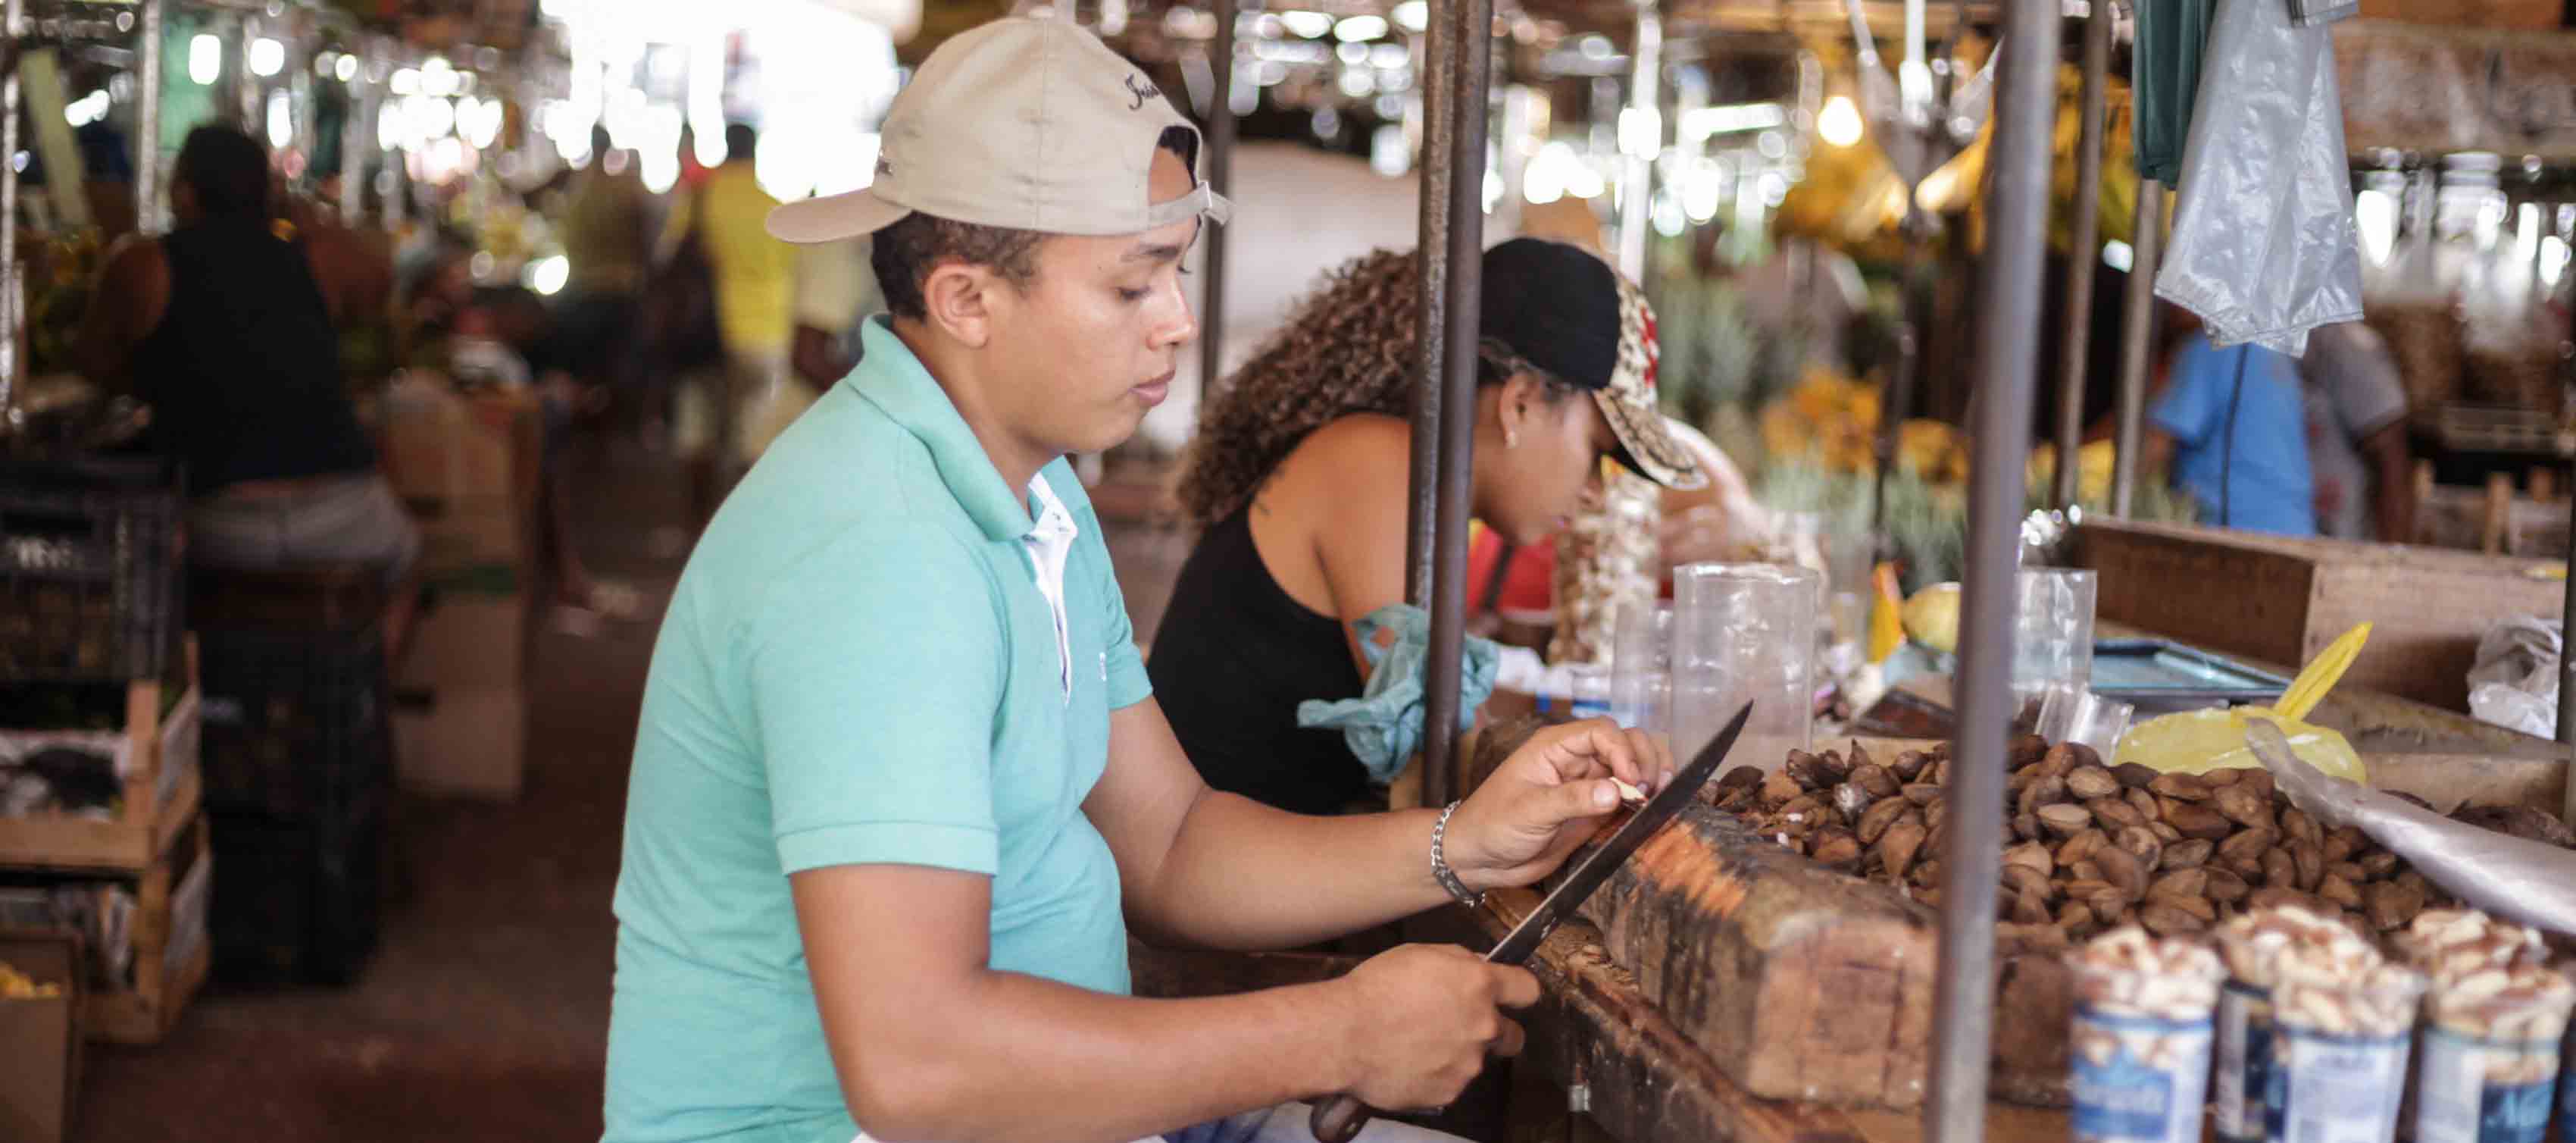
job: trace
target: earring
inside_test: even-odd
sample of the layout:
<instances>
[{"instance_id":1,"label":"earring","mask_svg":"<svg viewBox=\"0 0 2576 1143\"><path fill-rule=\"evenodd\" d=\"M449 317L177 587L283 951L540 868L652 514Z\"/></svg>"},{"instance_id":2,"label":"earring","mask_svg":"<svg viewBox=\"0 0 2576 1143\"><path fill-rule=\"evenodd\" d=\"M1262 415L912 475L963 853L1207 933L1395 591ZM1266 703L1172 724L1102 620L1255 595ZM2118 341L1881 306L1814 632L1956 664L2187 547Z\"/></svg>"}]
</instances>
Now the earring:
<instances>
[{"instance_id":1,"label":"earring","mask_svg":"<svg viewBox=\"0 0 2576 1143\"><path fill-rule=\"evenodd\" d=\"M1507 429L1505 436L1506 449L1516 449L1517 445L1517 431L1513 429Z\"/></svg>"}]
</instances>

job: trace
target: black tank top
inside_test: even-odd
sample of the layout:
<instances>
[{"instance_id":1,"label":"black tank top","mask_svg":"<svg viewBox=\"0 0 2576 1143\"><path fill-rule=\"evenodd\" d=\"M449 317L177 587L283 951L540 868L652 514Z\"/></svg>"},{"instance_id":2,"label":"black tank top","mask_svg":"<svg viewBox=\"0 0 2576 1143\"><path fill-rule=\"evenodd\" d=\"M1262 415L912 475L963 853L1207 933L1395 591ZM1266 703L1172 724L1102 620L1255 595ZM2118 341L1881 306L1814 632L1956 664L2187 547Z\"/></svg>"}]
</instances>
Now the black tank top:
<instances>
[{"instance_id":1,"label":"black tank top","mask_svg":"<svg viewBox=\"0 0 2576 1143\"><path fill-rule=\"evenodd\" d=\"M187 463L190 493L201 496L238 481L293 478L365 470L375 463L374 451L355 418L338 364L338 340L319 286L300 248L275 236L264 219L217 218L180 228L160 240L171 273L168 306L160 322L137 348L133 367L137 396L153 407L149 439L154 450Z\"/></svg>"},{"instance_id":2,"label":"black tank top","mask_svg":"<svg viewBox=\"0 0 2576 1143\"><path fill-rule=\"evenodd\" d=\"M1368 775L1337 730L1299 728L1295 708L1306 699L1338 700L1358 697L1364 687L1338 620L1305 608L1281 589L1254 547L1245 508L1207 529L1182 567L1147 663L1155 695L1187 754L1211 787L1305 814L1335 814L1368 794Z\"/></svg>"}]
</instances>

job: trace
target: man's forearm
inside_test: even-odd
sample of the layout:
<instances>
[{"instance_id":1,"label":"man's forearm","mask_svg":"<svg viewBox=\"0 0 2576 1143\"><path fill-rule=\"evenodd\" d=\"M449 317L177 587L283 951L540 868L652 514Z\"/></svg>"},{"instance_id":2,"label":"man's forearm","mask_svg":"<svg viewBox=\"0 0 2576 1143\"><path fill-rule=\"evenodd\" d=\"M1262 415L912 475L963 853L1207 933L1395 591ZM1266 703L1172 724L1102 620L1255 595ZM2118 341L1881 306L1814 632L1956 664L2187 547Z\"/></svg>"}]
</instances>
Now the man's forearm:
<instances>
[{"instance_id":1,"label":"man's forearm","mask_svg":"<svg viewBox=\"0 0 2576 1143\"><path fill-rule=\"evenodd\" d=\"M1210 790L1201 794L1187 815L1157 878L1130 907L1131 918L1155 936L1212 948L1271 949L1308 944L1431 909L1450 899L1430 873L1429 846L1436 810L1324 817L1293 814L1235 795Z\"/></svg>"},{"instance_id":2,"label":"man's forearm","mask_svg":"<svg viewBox=\"0 0 2576 1143\"><path fill-rule=\"evenodd\" d=\"M1144 1000L1098 993L1016 973L979 970L939 1021L861 1020L871 1039L861 1053L835 1052L852 1114L866 1134L889 1143L932 1140L946 1143L1125 1143L1232 1113L1337 1091L1353 1082L1343 1042L1344 1018L1332 984L1306 985L1224 997L1183 1000ZM893 1028L922 1028L921 1043L901 1043Z\"/></svg>"}]
</instances>

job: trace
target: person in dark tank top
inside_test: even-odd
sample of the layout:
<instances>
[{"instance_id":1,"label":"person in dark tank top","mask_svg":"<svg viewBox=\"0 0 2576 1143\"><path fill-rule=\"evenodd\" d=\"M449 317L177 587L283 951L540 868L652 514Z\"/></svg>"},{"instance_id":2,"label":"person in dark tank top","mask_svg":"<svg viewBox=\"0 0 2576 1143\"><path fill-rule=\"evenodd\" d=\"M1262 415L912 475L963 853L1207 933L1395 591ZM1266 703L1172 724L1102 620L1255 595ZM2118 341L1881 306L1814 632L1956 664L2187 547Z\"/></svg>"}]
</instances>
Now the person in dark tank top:
<instances>
[{"instance_id":1,"label":"person in dark tank top","mask_svg":"<svg viewBox=\"0 0 2576 1143\"><path fill-rule=\"evenodd\" d=\"M1409 407L1420 327L1412 253L1381 250L1340 267L1206 404L1177 489L1184 509L1203 532L1181 571L1146 664L1157 696L1184 749L1211 787L1303 813L1342 813L1369 796L1368 774L1337 730L1298 727L1298 703L1360 696L1367 666L1352 625L1383 605L1403 602L1410 454ZM1505 242L1484 254L1471 506L1474 517L1518 544L1537 543L1565 528L1608 457L1670 488L1704 483L1696 458L1670 435L1655 403L1655 320L1641 293L1593 254L1567 244L1527 238Z\"/></svg>"},{"instance_id":2,"label":"person in dark tank top","mask_svg":"<svg viewBox=\"0 0 2576 1143\"><path fill-rule=\"evenodd\" d=\"M254 570L351 563L381 569L389 581L404 575L419 549L416 529L382 474L343 385L332 310L293 226L273 216L267 155L255 140L231 127L208 125L191 130L174 166L169 200L176 227L164 237L128 235L108 255L77 346L84 374L107 388L129 391L151 408L148 447L185 463L191 502L188 515L189 559L203 566Z\"/></svg>"}]
</instances>

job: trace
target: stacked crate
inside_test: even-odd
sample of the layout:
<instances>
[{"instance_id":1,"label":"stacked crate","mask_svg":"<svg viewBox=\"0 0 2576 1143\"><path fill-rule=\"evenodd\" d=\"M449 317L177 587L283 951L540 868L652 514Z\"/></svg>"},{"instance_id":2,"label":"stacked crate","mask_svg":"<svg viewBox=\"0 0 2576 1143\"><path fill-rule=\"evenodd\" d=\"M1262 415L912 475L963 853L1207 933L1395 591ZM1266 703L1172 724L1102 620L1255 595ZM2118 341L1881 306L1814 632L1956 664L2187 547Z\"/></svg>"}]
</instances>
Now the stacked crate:
<instances>
[{"instance_id":1,"label":"stacked crate","mask_svg":"<svg viewBox=\"0 0 2576 1143\"><path fill-rule=\"evenodd\" d=\"M207 915L213 872L199 807L202 793L196 664L183 630L178 525L184 495L176 470L156 461L88 459L0 464L0 926L81 929L90 961L80 1019L90 1037L145 1044L163 1036L205 978L209 958Z\"/></svg>"}]
</instances>

